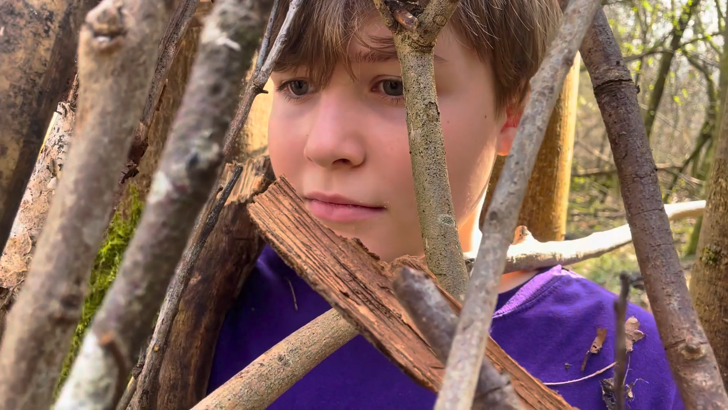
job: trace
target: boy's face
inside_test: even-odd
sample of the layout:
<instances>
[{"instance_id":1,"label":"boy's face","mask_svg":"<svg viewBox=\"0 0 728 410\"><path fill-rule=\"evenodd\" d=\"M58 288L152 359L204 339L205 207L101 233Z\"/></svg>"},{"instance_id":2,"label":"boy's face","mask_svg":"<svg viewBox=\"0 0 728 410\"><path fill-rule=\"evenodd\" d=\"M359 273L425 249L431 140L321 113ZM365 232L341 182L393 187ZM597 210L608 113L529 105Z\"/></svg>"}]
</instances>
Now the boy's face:
<instances>
[{"instance_id":1,"label":"boy's face","mask_svg":"<svg viewBox=\"0 0 728 410\"><path fill-rule=\"evenodd\" d=\"M305 78L305 69L294 72L276 72L271 76L276 88L269 124L269 151L275 173L285 176L304 199L311 213L339 235L358 238L372 251L388 262L401 255L423 255L423 249L411 165L400 66L393 49L388 53L374 52L357 41L352 41L350 52L356 79L352 79L343 66L337 66L329 84L321 90ZM503 114L496 117L493 73L488 64L484 64L473 51L464 46L452 31L445 29L441 35L435 48L435 73L451 190L463 249L467 252L477 248L479 240L478 220L489 177L496 154L506 154L516 130ZM363 26L359 34L367 44L371 38L391 37L391 33L376 16Z\"/></svg>"}]
</instances>

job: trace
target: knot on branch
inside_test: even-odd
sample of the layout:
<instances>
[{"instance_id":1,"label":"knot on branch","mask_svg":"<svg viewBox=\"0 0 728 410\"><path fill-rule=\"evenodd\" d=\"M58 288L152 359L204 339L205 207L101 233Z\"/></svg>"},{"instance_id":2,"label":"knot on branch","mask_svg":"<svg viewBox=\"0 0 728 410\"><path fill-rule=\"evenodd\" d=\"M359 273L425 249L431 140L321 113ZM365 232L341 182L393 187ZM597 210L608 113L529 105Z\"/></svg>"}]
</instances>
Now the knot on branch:
<instances>
[{"instance_id":1,"label":"knot on branch","mask_svg":"<svg viewBox=\"0 0 728 410\"><path fill-rule=\"evenodd\" d=\"M95 48L99 51L109 52L114 50L121 46L123 39L127 32L125 25L125 20L122 4L107 3L95 8L88 13L85 26L91 33L93 38L92 43Z\"/></svg>"},{"instance_id":2,"label":"knot on branch","mask_svg":"<svg viewBox=\"0 0 728 410\"><path fill-rule=\"evenodd\" d=\"M685 341L685 343L680 349L680 353L686 360L695 361L702 359L706 355L705 346L706 342L698 339L692 336L688 336Z\"/></svg>"},{"instance_id":3,"label":"knot on branch","mask_svg":"<svg viewBox=\"0 0 728 410\"><path fill-rule=\"evenodd\" d=\"M423 10L416 1L398 0L384 0L385 3L390 11L394 20L400 24L404 28L409 31L415 31L419 25L419 21L417 17Z\"/></svg>"}]
</instances>

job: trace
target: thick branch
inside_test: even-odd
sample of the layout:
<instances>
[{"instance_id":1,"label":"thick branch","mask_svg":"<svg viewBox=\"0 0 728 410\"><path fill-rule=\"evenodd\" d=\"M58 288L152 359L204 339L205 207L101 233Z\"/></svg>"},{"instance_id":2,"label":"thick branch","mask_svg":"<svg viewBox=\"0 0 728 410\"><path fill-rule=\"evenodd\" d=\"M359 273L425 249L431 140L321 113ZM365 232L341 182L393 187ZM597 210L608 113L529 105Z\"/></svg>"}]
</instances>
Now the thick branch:
<instances>
[{"instance_id":1,"label":"thick branch","mask_svg":"<svg viewBox=\"0 0 728 410\"><path fill-rule=\"evenodd\" d=\"M459 4L459 0L432 0L421 15L415 31L396 23L391 14L402 13L401 9L390 10L383 0L373 0L387 25L392 31L402 72L411 162L420 224L427 264L447 290L459 300L463 300L468 281L468 274L462 257L462 250L455 217L446 163L444 143L434 79L434 47L437 36ZM388 4L398 7L393 1Z\"/></svg>"},{"instance_id":2,"label":"thick branch","mask_svg":"<svg viewBox=\"0 0 728 410\"><path fill-rule=\"evenodd\" d=\"M217 3L211 16L206 19L200 42L200 49L184 99L166 146L139 225L126 253L117 277L84 340L80 354L59 399L58 409L105 409L114 406L123 392L127 375L143 342L149 335L154 314L159 307L197 216L208 197L218 175L221 162L223 137L233 115L240 82L248 68L262 31L259 4L269 10L268 2L251 0L239 2L230 0Z\"/></svg>"},{"instance_id":3,"label":"thick branch","mask_svg":"<svg viewBox=\"0 0 728 410\"><path fill-rule=\"evenodd\" d=\"M128 151L133 130L138 120L151 79L159 40L172 7L172 1L158 2L128 0L122 1L105 0L88 14L80 35L79 58L79 73L80 89L75 142L70 154L37 249L25 287L9 317L0 355L0 400L5 409L48 408L54 386L82 308L85 285L110 215L116 174L123 165L124 153Z\"/></svg>"},{"instance_id":4,"label":"thick branch","mask_svg":"<svg viewBox=\"0 0 728 410\"><path fill-rule=\"evenodd\" d=\"M46 131L57 105L63 98L73 80L79 29L88 11L97 4L99 0L64 0L60 1L3 1L0 5L0 214L0 253L2 253L44 139Z\"/></svg>"},{"instance_id":5,"label":"thick branch","mask_svg":"<svg viewBox=\"0 0 728 410\"><path fill-rule=\"evenodd\" d=\"M589 73L608 134L621 185L621 191L640 269L645 281L646 290L673 375L686 408L728 408L728 399L718 371L713 351L698 320L686 284L663 205L655 168L637 100L637 91L623 62L619 47L614 38L605 15L599 12L580 50Z\"/></svg>"},{"instance_id":6,"label":"thick branch","mask_svg":"<svg viewBox=\"0 0 728 410\"><path fill-rule=\"evenodd\" d=\"M442 362L446 363L450 351L458 320L457 316L435 285L424 273L403 266L393 285L395 294L428 342L433 348ZM502 374L498 372L490 361L485 359L480 370L473 407L475 409L489 409L498 410L521 409L522 405L518 398L507 374Z\"/></svg>"},{"instance_id":7,"label":"thick branch","mask_svg":"<svg viewBox=\"0 0 728 410\"><path fill-rule=\"evenodd\" d=\"M562 26L538 71L531 81L531 92L518 128L513 144L486 214L482 239L474 266L463 310L447 365L447 369L436 407L438 409L466 409L471 406L476 385L478 370L481 364L498 292L497 290L505 264L506 253L516 227L518 215L531 173L553 109L566 76L573 63L577 50L600 4L595 0L572 0L565 12Z\"/></svg>"},{"instance_id":8,"label":"thick branch","mask_svg":"<svg viewBox=\"0 0 728 410\"><path fill-rule=\"evenodd\" d=\"M225 410L249 409L254 410L266 408L317 365L357 335L357 329L348 323L335 309L331 309L290 335L263 354L194 407L193 410L206 410L210 409Z\"/></svg>"}]
</instances>

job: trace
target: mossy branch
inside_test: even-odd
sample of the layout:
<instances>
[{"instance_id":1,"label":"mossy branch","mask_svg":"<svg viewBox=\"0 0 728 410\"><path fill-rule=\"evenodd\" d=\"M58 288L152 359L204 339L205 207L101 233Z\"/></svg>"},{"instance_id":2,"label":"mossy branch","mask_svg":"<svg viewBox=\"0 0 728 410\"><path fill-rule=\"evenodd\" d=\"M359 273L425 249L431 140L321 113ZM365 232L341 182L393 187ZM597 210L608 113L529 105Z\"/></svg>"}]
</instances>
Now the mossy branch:
<instances>
[{"instance_id":1,"label":"mossy branch","mask_svg":"<svg viewBox=\"0 0 728 410\"><path fill-rule=\"evenodd\" d=\"M392 31L402 73L411 161L420 224L428 266L448 292L459 300L463 301L468 281L468 273L462 257L462 251L449 183L443 136L434 78L434 48L437 37L459 4L459 0L432 0L419 16L412 15L401 2L388 0L373 0L388 28Z\"/></svg>"},{"instance_id":2,"label":"mossy branch","mask_svg":"<svg viewBox=\"0 0 728 410\"><path fill-rule=\"evenodd\" d=\"M152 185L139 226L126 254L118 275L92 325L57 404L57 409L112 409L123 393L127 375L143 342L151 332L152 322L192 230L195 219L208 197L218 175L222 159L222 142L235 108L240 82L248 68L261 34L261 14L271 7L267 0L228 1L217 2L211 16L206 19L200 42L200 51L195 61L190 82Z\"/></svg>"},{"instance_id":3,"label":"mossy branch","mask_svg":"<svg viewBox=\"0 0 728 410\"><path fill-rule=\"evenodd\" d=\"M597 0L572 0L565 12L562 25L538 71L531 81L531 91L510 152L507 158L485 218L482 238L448 362L445 376L436 405L436 409L468 409L472 406L475 389L498 293L497 289L506 263L506 256L517 222L518 214L536 158L553 110L564 81L574 61L575 55L600 4Z\"/></svg>"},{"instance_id":4,"label":"mossy branch","mask_svg":"<svg viewBox=\"0 0 728 410\"><path fill-rule=\"evenodd\" d=\"M80 84L75 143L71 150L32 263L24 289L10 314L0 354L0 407L13 410L48 408L63 360L68 350L73 332L79 319L84 298L84 291L94 259L109 221L117 173L122 167L129 148L133 129L137 123L151 79L156 59L157 46L174 1L153 2L138 0L105 0L88 13L80 34L79 51L79 80Z\"/></svg>"}]
</instances>

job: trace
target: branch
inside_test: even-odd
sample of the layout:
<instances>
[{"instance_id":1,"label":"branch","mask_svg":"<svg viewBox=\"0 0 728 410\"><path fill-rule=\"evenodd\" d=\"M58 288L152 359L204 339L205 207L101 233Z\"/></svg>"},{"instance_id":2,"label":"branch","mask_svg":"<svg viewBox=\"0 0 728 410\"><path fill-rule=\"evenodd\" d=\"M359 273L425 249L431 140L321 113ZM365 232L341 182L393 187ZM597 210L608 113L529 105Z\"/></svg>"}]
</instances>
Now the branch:
<instances>
[{"instance_id":1,"label":"branch","mask_svg":"<svg viewBox=\"0 0 728 410\"><path fill-rule=\"evenodd\" d=\"M70 153L33 260L26 284L8 318L7 328L0 353L0 397L5 408L18 409L48 408L62 362L67 352L82 309L85 285L109 219L117 172L122 168L125 157L118 154L128 152L133 129L138 120L151 79L159 40L172 7L172 1L158 2L128 0L122 1L105 0L88 14L81 30L79 48L79 75L80 89L75 142Z\"/></svg>"},{"instance_id":2,"label":"branch","mask_svg":"<svg viewBox=\"0 0 728 410\"><path fill-rule=\"evenodd\" d=\"M573 172L572 171L571 177L584 177L604 175L608 175L613 174L617 172L617 168L608 168L604 169L600 168L591 168ZM656 164L656 171L666 171L674 169L681 169L683 164Z\"/></svg>"},{"instance_id":3,"label":"branch","mask_svg":"<svg viewBox=\"0 0 728 410\"><path fill-rule=\"evenodd\" d=\"M158 45L158 54L155 70L139 123L134 131L134 135L126 166L126 171L120 180L120 187L128 179L128 175L136 170L148 146L148 136L155 111L159 105L169 72L178 53L186 32L192 21L197 8L201 3L197 0L177 0L181 2L173 14L162 38ZM117 193L119 200L123 191L118 188Z\"/></svg>"},{"instance_id":4,"label":"branch","mask_svg":"<svg viewBox=\"0 0 728 410\"><path fill-rule=\"evenodd\" d=\"M435 285L424 273L403 266L394 282L393 288L397 297L427 341L433 348L441 361L446 364L458 321L457 316ZM518 398L507 374L500 374L489 360L484 359L479 374L473 408L498 410L519 409L523 407Z\"/></svg>"},{"instance_id":5,"label":"branch","mask_svg":"<svg viewBox=\"0 0 728 410\"><path fill-rule=\"evenodd\" d=\"M416 29L410 30L412 26L403 26L391 15L404 13L397 3L373 0L387 26L392 31L402 74L410 152L419 219L428 266L447 290L459 300L463 300L469 279L462 255L462 251L456 223L446 163L444 144L434 80L434 47L436 38L459 4L460 0L432 0L419 17ZM386 3L392 5L396 9L391 11Z\"/></svg>"},{"instance_id":6,"label":"branch","mask_svg":"<svg viewBox=\"0 0 728 410\"><path fill-rule=\"evenodd\" d=\"M506 253L516 227L518 215L531 173L553 109L566 76L573 63L576 52L600 4L594 0L572 0L565 11L562 25L538 71L531 81L531 92L518 128L514 141L495 190L485 220L481 242L448 363L442 388L438 396L436 409L465 409L471 406L476 385L478 369L481 365L497 296L497 290L506 260Z\"/></svg>"},{"instance_id":7,"label":"branch","mask_svg":"<svg viewBox=\"0 0 728 410\"><path fill-rule=\"evenodd\" d=\"M192 235L193 243L185 251L178 266L171 286L160 313L151 344L146 356L144 368L140 377L141 388L136 401L139 409L156 408L155 400L158 393L158 381L164 355L158 346L166 346L173 321L177 314L182 295L188 284L195 264L215 224L230 191L222 196L211 210L209 201L204 210L209 210L206 222L202 226L201 219L196 222ZM239 133L240 129L235 130L236 122L241 127L245 123L254 99L263 89L256 84L265 84L280 53L288 38L287 31L299 7L301 0L294 0L286 15L283 27L274 43L271 51L263 63L272 31L272 27L276 16L279 0L275 0L270 13L268 24L261 45L252 81L249 82L248 89L254 88L257 92L246 92L238 105L236 116L223 139L226 149ZM227 183L231 191L238 177L234 177ZM151 403L143 403L142 395L152 399ZM252 161L248 161L249 168L254 168ZM237 176L243 169L238 167Z\"/></svg>"},{"instance_id":8,"label":"branch","mask_svg":"<svg viewBox=\"0 0 728 410\"><path fill-rule=\"evenodd\" d=\"M78 31L88 11L97 4L99 0L22 2L18 1L2 2L0 9L0 99L0 190L0 254L4 248L38 155L43 143L47 127L51 121L58 102L62 100L73 78L76 66L75 61L78 39Z\"/></svg>"},{"instance_id":9,"label":"branch","mask_svg":"<svg viewBox=\"0 0 728 410\"><path fill-rule=\"evenodd\" d=\"M630 280L628 275L624 272L620 274L621 288L619 299L613 303L616 315L615 348L615 360L616 364L614 381L615 391L615 395L617 402L617 410L624 410L625 402L625 390L624 386L626 374L627 359L626 336L625 328L626 316L626 311L628 306L630 286Z\"/></svg>"},{"instance_id":10,"label":"branch","mask_svg":"<svg viewBox=\"0 0 728 410\"><path fill-rule=\"evenodd\" d=\"M590 76L610 141L621 184L621 191L640 269L644 278L647 293L672 372L686 408L728 408L728 401L713 353L695 311L685 282L662 199L652 157L637 99L637 91L622 60L620 49L614 38L605 15L599 12L580 50ZM566 0L561 0L562 8Z\"/></svg>"},{"instance_id":11,"label":"branch","mask_svg":"<svg viewBox=\"0 0 728 410\"><path fill-rule=\"evenodd\" d=\"M126 378L143 342L149 335L154 314L158 309L178 261L184 249L196 218L208 197L218 175L222 157L222 140L234 111L240 82L248 68L262 31L258 6L269 8L269 3L251 1L237 2L230 0L217 3L211 16L206 19L200 42L200 50L193 67L191 79L165 148L139 224L128 248L116 279L106 296L83 342L80 354L62 391L57 407L61 409L77 409L85 402L85 408L111 408L117 403L124 390Z\"/></svg>"},{"instance_id":12,"label":"branch","mask_svg":"<svg viewBox=\"0 0 728 410\"><path fill-rule=\"evenodd\" d=\"M565 241L541 242L534 239L523 226L521 234L523 237L522 241L508 247L506 266L503 272L512 272L520 270L530 270L559 265L570 265L581 261L598 257L631 242L632 235L628 224L609 230L595 233L583 238ZM669 220L677 220L685 218L695 218L703 215L706 202L702 200L682 203L664 205Z\"/></svg>"},{"instance_id":13,"label":"branch","mask_svg":"<svg viewBox=\"0 0 728 410\"><path fill-rule=\"evenodd\" d=\"M243 409L250 410L265 409L316 366L358 334L356 328L348 323L335 309L331 309L290 335L267 351L195 406L192 410L228 410Z\"/></svg>"}]
</instances>

